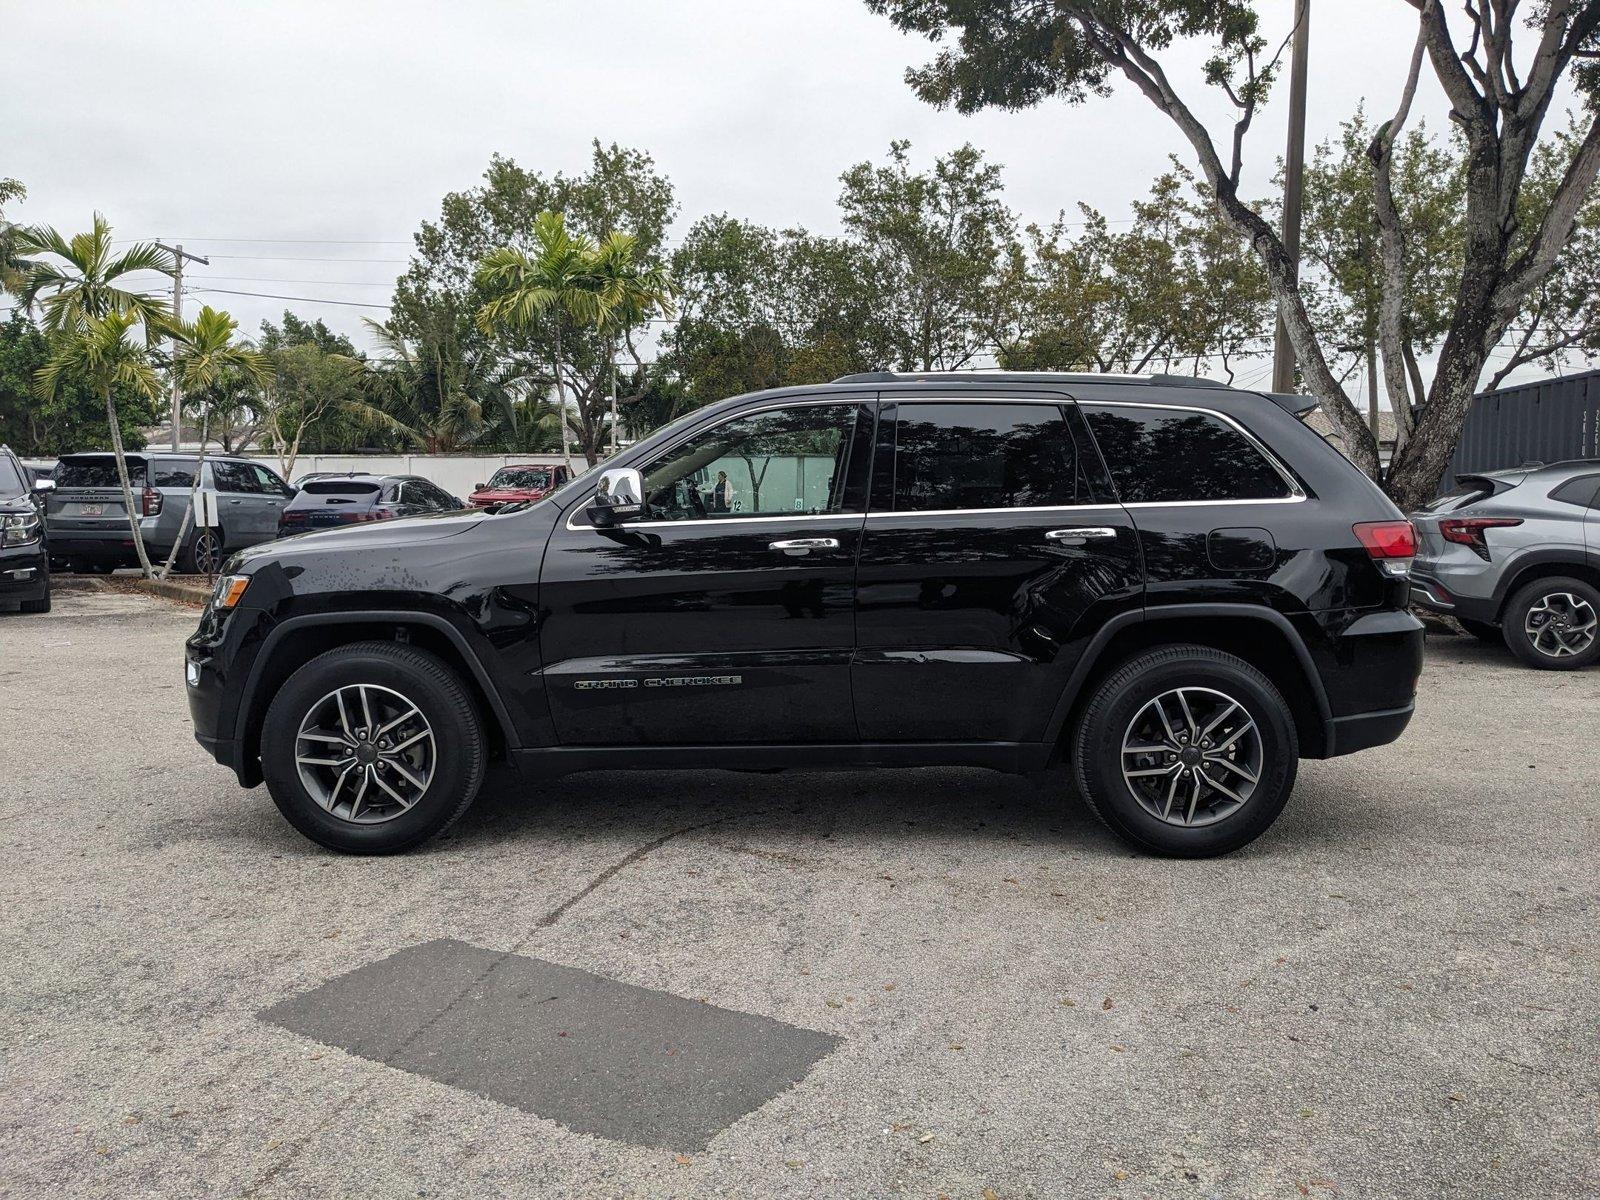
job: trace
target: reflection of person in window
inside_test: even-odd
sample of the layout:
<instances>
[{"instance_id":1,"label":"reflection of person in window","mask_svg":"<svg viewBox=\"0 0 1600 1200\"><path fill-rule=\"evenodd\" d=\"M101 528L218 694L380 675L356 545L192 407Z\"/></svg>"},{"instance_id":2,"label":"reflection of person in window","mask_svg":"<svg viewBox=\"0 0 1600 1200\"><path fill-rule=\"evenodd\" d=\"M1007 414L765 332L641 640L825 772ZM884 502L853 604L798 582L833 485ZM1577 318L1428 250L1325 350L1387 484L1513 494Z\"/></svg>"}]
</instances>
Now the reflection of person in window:
<instances>
[{"instance_id":1,"label":"reflection of person in window","mask_svg":"<svg viewBox=\"0 0 1600 1200\"><path fill-rule=\"evenodd\" d=\"M714 511L725 513L731 511L734 501L735 495L733 486L729 480L726 471L719 471L712 493L712 507Z\"/></svg>"}]
</instances>

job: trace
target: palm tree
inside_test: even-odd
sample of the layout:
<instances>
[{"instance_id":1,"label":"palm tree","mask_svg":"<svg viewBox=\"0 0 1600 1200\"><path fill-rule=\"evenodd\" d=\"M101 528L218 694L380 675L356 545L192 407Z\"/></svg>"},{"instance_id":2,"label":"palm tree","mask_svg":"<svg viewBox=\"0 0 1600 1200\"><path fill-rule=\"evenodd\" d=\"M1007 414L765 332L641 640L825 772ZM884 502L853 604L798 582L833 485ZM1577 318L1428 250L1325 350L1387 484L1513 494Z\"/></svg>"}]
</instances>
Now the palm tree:
<instances>
[{"instance_id":1,"label":"palm tree","mask_svg":"<svg viewBox=\"0 0 1600 1200\"><path fill-rule=\"evenodd\" d=\"M8 291L17 292L23 285L26 275L27 262L21 258L21 227L5 219L0 211L0 292ZM26 196L26 188L17 180L9 178L0 178L0 205Z\"/></svg>"},{"instance_id":2,"label":"palm tree","mask_svg":"<svg viewBox=\"0 0 1600 1200\"><path fill-rule=\"evenodd\" d=\"M171 370L182 393L192 393L209 389L227 377L238 378L258 386L265 384L269 376L265 355L233 339L238 323L227 313L206 305L192 323L167 325L175 346L171 359ZM200 446L188 508L184 513L176 538L160 573L163 578L170 573L182 546L193 516L205 460L209 428L208 411L203 408ZM216 537L205 530L197 534L197 543L204 537Z\"/></svg>"},{"instance_id":3,"label":"palm tree","mask_svg":"<svg viewBox=\"0 0 1600 1200\"><path fill-rule=\"evenodd\" d=\"M159 379L146 344L129 340L128 334L141 322L130 312L114 311L104 316L90 318L59 331L52 342L50 358L34 377L34 391L43 400L55 398L64 382L77 379L103 395L114 456L126 511L139 563L146 577L151 576L151 566L142 537L127 468L113 392L118 389L133 389L155 400L160 394Z\"/></svg>"},{"instance_id":4,"label":"palm tree","mask_svg":"<svg viewBox=\"0 0 1600 1200\"><path fill-rule=\"evenodd\" d=\"M18 241L22 253L53 255L64 263L35 258L26 263L26 275L18 294L25 307L42 304L46 330L81 329L87 322L117 313L129 313L146 325L147 339L163 334L169 309L166 300L126 287L126 276L142 271L156 271L171 277L177 268L170 254L154 244L138 243L120 254L114 253L110 227L101 213L94 214L92 230L66 238L52 228L40 226L23 230Z\"/></svg>"},{"instance_id":5,"label":"palm tree","mask_svg":"<svg viewBox=\"0 0 1600 1200\"><path fill-rule=\"evenodd\" d=\"M596 271L596 249L586 236L568 233L563 214L545 210L533 220L533 253L511 246L491 251L480 265L476 282L492 295L477 313L477 323L486 335L501 327L523 331L534 327L540 320L551 316L552 370L558 393L562 426L562 447L571 468L567 422L568 403L562 339L563 317L582 325L597 326L605 319L612 302L611 295L603 292Z\"/></svg>"},{"instance_id":6,"label":"palm tree","mask_svg":"<svg viewBox=\"0 0 1600 1200\"><path fill-rule=\"evenodd\" d=\"M569 431L577 433L590 465L598 459L604 398L603 376L576 386L577 424L568 419L569 367L564 353L563 334L569 323L599 336L606 370L614 363L619 344L631 346L630 331L656 313L669 314L676 289L661 268L640 262L635 237L613 231L597 245L581 234L568 233L563 214L547 211L534 218L531 253L510 246L492 251L481 263L476 281L491 297L476 314L479 327L487 334L498 328L528 330L547 320L553 353L551 366L559 400L564 454L568 453Z\"/></svg>"}]
</instances>

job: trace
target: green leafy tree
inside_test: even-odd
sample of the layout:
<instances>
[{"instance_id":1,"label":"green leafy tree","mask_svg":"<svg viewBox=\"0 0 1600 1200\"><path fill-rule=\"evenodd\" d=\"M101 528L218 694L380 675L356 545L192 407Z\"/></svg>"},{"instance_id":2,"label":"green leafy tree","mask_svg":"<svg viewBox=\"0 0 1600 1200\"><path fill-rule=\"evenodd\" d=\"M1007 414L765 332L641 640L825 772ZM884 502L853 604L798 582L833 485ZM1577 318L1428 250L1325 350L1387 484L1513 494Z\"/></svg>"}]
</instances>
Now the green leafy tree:
<instances>
[{"instance_id":1,"label":"green leafy tree","mask_svg":"<svg viewBox=\"0 0 1600 1200\"><path fill-rule=\"evenodd\" d=\"M300 453L306 449L348 449L359 443L361 433L376 426L396 426L397 422L369 403L364 387L365 364L359 359L324 350L313 341L288 344L266 354L268 377L262 391L262 424L279 459L280 473L291 478Z\"/></svg>"},{"instance_id":2,"label":"green leafy tree","mask_svg":"<svg viewBox=\"0 0 1600 1200\"><path fill-rule=\"evenodd\" d=\"M269 377L266 355L234 339L238 326L233 316L206 305L191 323L169 323L168 330L175 342L168 369L182 394L201 397L201 439L189 504L185 511L168 557L158 574L163 578L171 572L194 516L196 498L204 466L209 435L209 410L204 407L204 396L224 382L239 382L259 388Z\"/></svg>"},{"instance_id":3,"label":"green leafy tree","mask_svg":"<svg viewBox=\"0 0 1600 1200\"><path fill-rule=\"evenodd\" d=\"M422 225L409 269L397 284L390 326L398 336L414 343L442 327L452 328L464 359L477 362L497 361L547 395L559 391L551 363L559 357L564 365L560 387L566 391L586 456L602 444L617 353L630 354L645 325L621 330L571 318L480 325L476 317L489 299L478 272L489 252L511 247L533 257L535 219L545 211L562 213L569 233L598 245L612 232L625 232L633 238L633 258L644 269L660 267L666 232L676 210L672 188L645 153L596 142L585 173L545 175L525 170L510 160L496 155L478 187L445 196L439 220ZM632 369L618 378L641 381L643 363L634 352ZM618 398L624 406L635 398L625 394ZM552 343L560 336L560 356Z\"/></svg>"},{"instance_id":4,"label":"green leafy tree","mask_svg":"<svg viewBox=\"0 0 1600 1200\"><path fill-rule=\"evenodd\" d=\"M34 393L34 378L50 359L49 342L42 330L19 311L0 324L0 443L8 444L22 456L47 456L106 447L112 441L102 398L81 379L66 379L52 396L42 400ZM145 445L143 429L156 421L155 407L148 395L120 386L114 389L114 406L119 422L119 434L125 446L136 451Z\"/></svg>"},{"instance_id":5,"label":"green leafy tree","mask_svg":"<svg viewBox=\"0 0 1600 1200\"><path fill-rule=\"evenodd\" d=\"M1003 204L1000 167L985 162L982 153L968 144L936 160L929 172L912 171L908 141L895 141L887 165L857 164L843 174L840 203L843 225L861 249L871 270L879 305L877 321L888 335L892 365L909 370L955 369L966 365L992 345L990 334L999 300L996 287L1005 254L1016 237L1014 214Z\"/></svg>"},{"instance_id":6,"label":"green leafy tree","mask_svg":"<svg viewBox=\"0 0 1600 1200\"><path fill-rule=\"evenodd\" d=\"M111 226L96 212L90 231L67 238L52 228L40 226L24 229L19 240L22 253L35 256L29 260L19 296L25 306L41 305L47 331L82 329L90 321L125 312L144 325L147 338L161 336L170 310L166 300L128 286L126 277L141 271L154 271L171 276L176 268L170 254L151 243L138 243L119 253L114 248Z\"/></svg>"},{"instance_id":7,"label":"green leafy tree","mask_svg":"<svg viewBox=\"0 0 1600 1200\"><path fill-rule=\"evenodd\" d=\"M1317 145L1305 170L1300 288L1310 316L1341 380L1365 365L1369 427L1378 437L1379 347L1384 281L1381 226L1375 198L1375 168L1369 152L1375 134L1362 110L1341 126L1339 137ZM1421 125L1405 133L1393 151L1394 192L1408 237L1408 263L1401 344L1408 381L1406 402L1399 407L1399 435L1408 433L1411 409L1425 400L1417 355L1432 352L1448 327L1455 280L1452 265L1459 261L1463 180L1457 155L1434 143Z\"/></svg>"},{"instance_id":8,"label":"green leafy tree","mask_svg":"<svg viewBox=\"0 0 1600 1200\"><path fill-rule=\"evenodd\" d=\"M1048 229L1029 226L1025 252L1014 252L999 290L1006 300L1003 325L995 334L1000 364L1008 369L1129 371L1198 369L1216 362L1231 379L1234 361L1269 352L1262 332L1270 318L1270 293L1257 261L1222 224L1207 191L1177 164L1154 182L1148 198L1134 205L1134 218L1125 230L1113 231L1105 217L1091 206L1079 206L1083 219L1076 231L1061 218Z\"/></svg>"},{"instance_id":9,"label":"green leafy tree","mask_svg":"<svg viewBox=\"0 0 1600 1200\"><path fill-rule=\"evenodd\" d=\"M114 311L102 317L90 317L59 330L51 342L50 358L35 376L35 390L40 399L51 400L71 381L80 381L98 393L103 401L125 507L140 568L147 578L153 573L139 524L139 510L135 507L115 403L117 389L128 389L147 396L153 402L159 393L159 378L147 346L128 337L141 323L131 312Z\"/></svg>"},{"instance_id":10,"label":"green leafy tree","mask_svg":"<svg viewBox=\"0 0 1600 1200\"><path fill-rule=\"evenodd\" d=\"M1463 143L1464 209L1458 271L1437 366L1413 435L1392 463L1385 486L1405 508L1431 497L1456 445L1472 396L1490 358L1536 289L1554 271L1600 172L1600 131L1593 104L1600 78L1591 61L1600 48L1600 0L1548 0L1519 14L1515 3L1468 4L1465 18L1449 16L1442 0L1414 0L1418 33L1393 118L1380 125L1371 147L1384 283L1378 327L1386 388L1397 410L1409 387L1403 353L1409 238L1393 189L1394 147L1405 126L1424 60L1447 96ZM1352 459L1377 477L1377 449L1369 430L1334 372L1279 234L1262 209L1239 194L1246 136L1277 75L1290 30L1268 36L1254 0L988 0L866 0L904 31L923 33L943 44L930 63L908 72L908 82L924 100L970 113L986 107L1021 109L1053 97L1077 104L1108 92L1118 78L1132 85L1169 119L1187 143L1228 227L1248 242L1260 260L1306 381L1341 431ZM1570 81L1585 105L1583 130L1564 157L1559 183L1535 212L1523 202L1529 170L1554 98ZM1195 41L1210 48L1199 78L1234 115L1225 142L1215 138L1169 68L1175 43Z\"/></svg>"}]
</instances>

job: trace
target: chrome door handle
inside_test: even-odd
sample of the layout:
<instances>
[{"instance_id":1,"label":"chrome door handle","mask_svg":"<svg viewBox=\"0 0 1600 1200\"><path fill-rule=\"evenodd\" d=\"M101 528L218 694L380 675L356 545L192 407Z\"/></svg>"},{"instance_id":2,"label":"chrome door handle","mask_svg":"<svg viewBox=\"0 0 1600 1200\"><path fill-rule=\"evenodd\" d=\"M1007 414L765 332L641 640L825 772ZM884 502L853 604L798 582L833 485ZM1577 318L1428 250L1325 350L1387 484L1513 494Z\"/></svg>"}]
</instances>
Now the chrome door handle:
<instances>
[{"instance_id":1,"label":"chrome door handle","mask_svg":"<svg viewBox=\"0 0 1600 1200\"><path fill-rule=\"evenodd\" d=\"M1077 527L1049 531L1045 534L1046 540L1059 541L1080 541L1092 539L1114 539L1117 535L1117 530L1111 527Z\"/></svg>"},{"instance_id":2,"label":"chrome door handle","mask_svg":"<svg viewBox=\"0 0 1600 1200\"><path fill-rule=\"evenodd\" d=\"M769 550L779 551L792 556L803 555L812 550L837 550L840 546L839 540L832 538L803 538L769 543Z\"/></svg>"}]
</instances>

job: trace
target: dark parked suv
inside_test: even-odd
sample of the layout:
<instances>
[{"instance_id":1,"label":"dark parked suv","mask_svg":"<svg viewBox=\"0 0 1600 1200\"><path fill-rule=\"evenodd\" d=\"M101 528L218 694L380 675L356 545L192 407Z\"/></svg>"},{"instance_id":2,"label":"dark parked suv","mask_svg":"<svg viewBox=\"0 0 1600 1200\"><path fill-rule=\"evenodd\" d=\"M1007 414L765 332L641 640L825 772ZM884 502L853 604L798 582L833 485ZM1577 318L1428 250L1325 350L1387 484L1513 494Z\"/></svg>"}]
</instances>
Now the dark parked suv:
<instances>
[{"instance_id":1,"label":"dark parked suv","mask_svg":"<svg viewBox=\"0 0 1600 1200\"><path fill-rule=\"evenodd\" d=\"M423 477L404 475L379 475L362 472L339 474L316 474L302 479L298 493L282 508L276 529L279 536L349 525L463 509L463 503Z\"/></svg>"},{"instance_id":2,"label":"dark parked suv","mask_svg":"<svg viewBox=\"0 0 1600 1200\"><path fill-rule=\"evenodd\" d=\"M0 443L0 603L17 603L23 612L41 613L50 611L51 601L47 538L42 506L34 497L47 493L52 485L48 481L36 482L30 478L30 472L8 446Z\"/></svg>"},{"instance_id":3,"label":"dark parked suv","mask_svg":"<svg viewBox=\"0 0 1600 1200\"><path fill-rule=\"evenodd\" d=\"M1140 848L1187 857L1227 853L1260 835L1288 801L1300 758L1337 756L1396 739L1410 719L1422 652L1422 627L1407 609L1413 529L1373 484L1296 418L1307 402L1172 378L1000 374L901 376L879 373L738 397L692 412L533 506L393 521L302 537L235 555L187 646L187 687L198 740L248 787L264 780L284 815L309 838L345 851L403 850L444 829L471 804L489 759L503 756L535 780L587 768L849 768L962 764L1030 774L1064 758L1086 800L1114 831Z\"/></svg>"}]
</instances>

